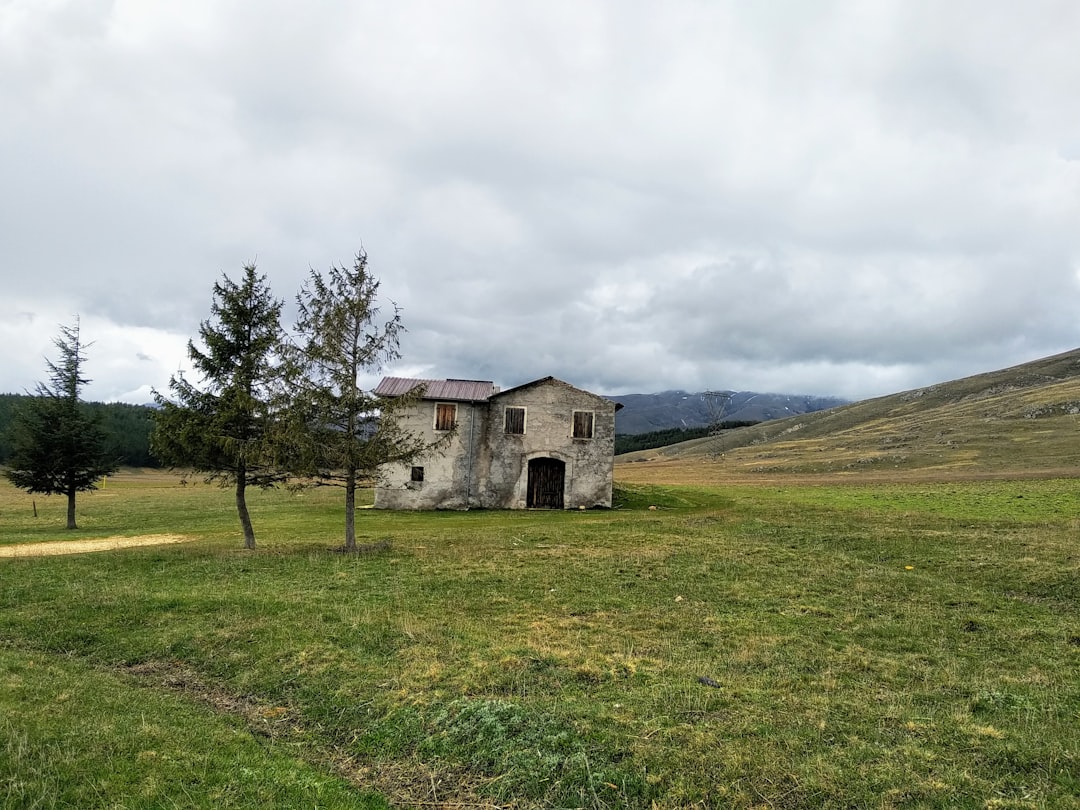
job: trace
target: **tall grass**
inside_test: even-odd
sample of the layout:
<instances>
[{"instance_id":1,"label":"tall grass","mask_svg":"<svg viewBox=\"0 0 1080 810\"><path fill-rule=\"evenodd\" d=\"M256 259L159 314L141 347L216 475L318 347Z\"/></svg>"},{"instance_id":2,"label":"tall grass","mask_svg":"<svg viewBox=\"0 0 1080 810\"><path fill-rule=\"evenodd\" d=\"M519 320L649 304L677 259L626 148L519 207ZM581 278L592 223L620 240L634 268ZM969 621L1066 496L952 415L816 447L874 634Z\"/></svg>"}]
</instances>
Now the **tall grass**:
<instances>
[{"instance_id":1,"label":"tall grass","mask_svg":"<svg viewBox=\"0 0 1080 810\"><path fill-rule=\"evenodd\" d=\"M22 689L0 728L0 783L12 794L62 807L71 775L55 763L57 750L102 750L79 777L110 794L79 794L81 806L168 806L250 788L243 796L271 796L279 771L330 807L340 796L363 807L374 788L396 804L622 807L731 806L1080 807L1080 559L1076 550L1077 510L1071 481L969 483L936 490L925 484L733 487L625 485L610 512L359 513L358 532L378 550L358 556L339 555L341 514L335 493L258 493L251 504L261 550L243 552L227 491L117 480L84 502L80 536L182 532L197 538L190 544L54 558L0 560L0 630L3 676ZM0 543L68 537L21 518L23 495L0 488ZM170 750L175 771L138 770L142 750ZM175 742L145 742L140 727L168 727L172 715L181 717ZM217 751L222 734L250 747L201 765L200 750ZM220 764L246 757L251 783ZM135 722L130 707L144 703L152 719ZM70 711L45 711L63 692ZM204 767L206 780L183 775ZM93 731L79 717L100 718Z\"/></svg>"}]
</instances>

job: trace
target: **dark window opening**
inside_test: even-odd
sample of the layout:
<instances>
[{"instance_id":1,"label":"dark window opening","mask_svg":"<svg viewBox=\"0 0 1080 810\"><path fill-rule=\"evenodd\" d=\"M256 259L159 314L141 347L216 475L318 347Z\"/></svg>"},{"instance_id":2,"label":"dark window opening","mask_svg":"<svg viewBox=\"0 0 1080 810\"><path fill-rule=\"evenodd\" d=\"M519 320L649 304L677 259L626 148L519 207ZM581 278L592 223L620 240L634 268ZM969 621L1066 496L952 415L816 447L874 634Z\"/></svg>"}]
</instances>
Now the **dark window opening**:
<instances>
[{"instance_id":1,"label":"dark window opening","mask_svg":"<svg viewBox=\"0 0 1080 810\"><path fill-rule=\"evenodd\" d=\"M526 409L523 407L508 407L505 409L504 432L508 434L524 435L525 431L525 419Z\"/></svg>"},{"instance_id":2,"label":"dark window opening","mask_svg":"<svg viewBox=\"0 0 1080 810\"><path fill-rule=\"evenodd\" d=\"M424 482L424 466L413 466L411 469L411 482Z\"/></svg>"},{"instance_id":3,"label":"dark window opening","mask_svg":"<svg viewBox=\"0 0 1080 810\"><path fill-rule=\"evenodd\" d=\"M453 429L456 424L456 405L452 403L438 403L436 405L434 430L439 431L448 431Z\"/></svg>"},{"instance_id":4,"label":"dark window opening","mask_svg":"<svg viewBox=\"0 0 1080 810\"><path fill-rule=\"evenodd\" d=\"M572 437L575 439L589 439L593 438L593 420L594 414L590 411L573 411L573 428Z\"/></svg>"}]
</instances>

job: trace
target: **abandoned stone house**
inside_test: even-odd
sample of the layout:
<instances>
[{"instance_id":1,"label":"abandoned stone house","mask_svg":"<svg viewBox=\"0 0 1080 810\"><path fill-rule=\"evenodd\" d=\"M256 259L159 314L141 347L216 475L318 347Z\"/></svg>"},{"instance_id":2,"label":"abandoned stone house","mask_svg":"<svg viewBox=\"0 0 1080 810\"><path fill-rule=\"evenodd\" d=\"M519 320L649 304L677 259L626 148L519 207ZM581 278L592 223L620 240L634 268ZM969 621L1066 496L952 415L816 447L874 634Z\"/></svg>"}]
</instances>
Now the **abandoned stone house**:
<instances>
[{"instance_id":1,"label":"abandoned stone house","mask_svg":"<svg viewBox=\"0 0 1080 810\"><path fill-rule=\"evenodd\" d=\"M385 464L375 491L375 508L396 509L540 508L571 509L611 506L616 411L621 405L548 376L501 392L492 382L467 380L425 380L387 376L373 392L381 397L397 397L424 386L422 398L398 416L402 427L430 442L450 434L449 443L440 451L434 452L410 465Z\"/></svg>"}]
</instances>

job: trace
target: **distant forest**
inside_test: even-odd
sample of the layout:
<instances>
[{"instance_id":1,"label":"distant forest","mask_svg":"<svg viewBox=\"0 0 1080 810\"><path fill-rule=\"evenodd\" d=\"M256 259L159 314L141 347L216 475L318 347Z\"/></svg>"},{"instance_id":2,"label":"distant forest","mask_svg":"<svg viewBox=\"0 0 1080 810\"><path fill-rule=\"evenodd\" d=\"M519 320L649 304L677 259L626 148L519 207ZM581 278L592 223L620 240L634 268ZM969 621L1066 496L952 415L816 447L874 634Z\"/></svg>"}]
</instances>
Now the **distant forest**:
<instances>
[{"instance_id":1,"label":"distant forest","mask_svg":"<svg viewBox=\"0 0 1080 810\"><path fill-rule=\"evenodd\" d=\"M120 403L83 403L89 412L96 415L106 435L107 456L122 466L141 467L156 467L161 465L150 455L149 440L153 425L153 407ZM33 398L26 395L0 394L0 464L7 463L13 450L11 430L17 409Z\"/></svg>"},{"instance_id":2,"label":"distant forest","mask_svg":"<svg viewBox=\"0 0 1080 810\"><path fill-rule=\"evenodd\" d=\"M615 438L615 455L619 454L662 447L693 439L706 437L718 430L724 430L750 426L760 423L757 421L744 421L735 420L719 422L715 425L689 428L672 428L637 434L617 434Z\"/></svg>"}]
</instances>

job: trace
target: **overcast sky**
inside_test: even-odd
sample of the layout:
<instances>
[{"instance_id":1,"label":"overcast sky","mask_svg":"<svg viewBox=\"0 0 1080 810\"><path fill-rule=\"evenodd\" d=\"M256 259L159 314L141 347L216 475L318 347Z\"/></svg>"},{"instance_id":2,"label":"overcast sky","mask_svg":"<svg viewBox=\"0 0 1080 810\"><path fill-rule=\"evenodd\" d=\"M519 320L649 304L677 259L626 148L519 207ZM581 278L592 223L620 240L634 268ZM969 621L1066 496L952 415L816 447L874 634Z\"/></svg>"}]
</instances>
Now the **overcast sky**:
<instances>
[{"instance_id":1,"label":"overcast sky","mask_svg":"<svg viewBox=\"0 0 1080 810\"><path fill-rule=\"evenodd\" d=\"M87 399L144 402L186 363L186 343L209 313L213 282L253 261L289 306L308 271L350 262L362 245L385 298L404 309L403 359L385 371L406 376L488 379L507 387L550 374L603 395L711 388L866 398L1000 368L1080 346L1080 5L1072 0L657 2L252 0L0 0L0 392L22 392L41 379L59 326L80 317L89 357Z\"/></svg>"}]
</instances>

